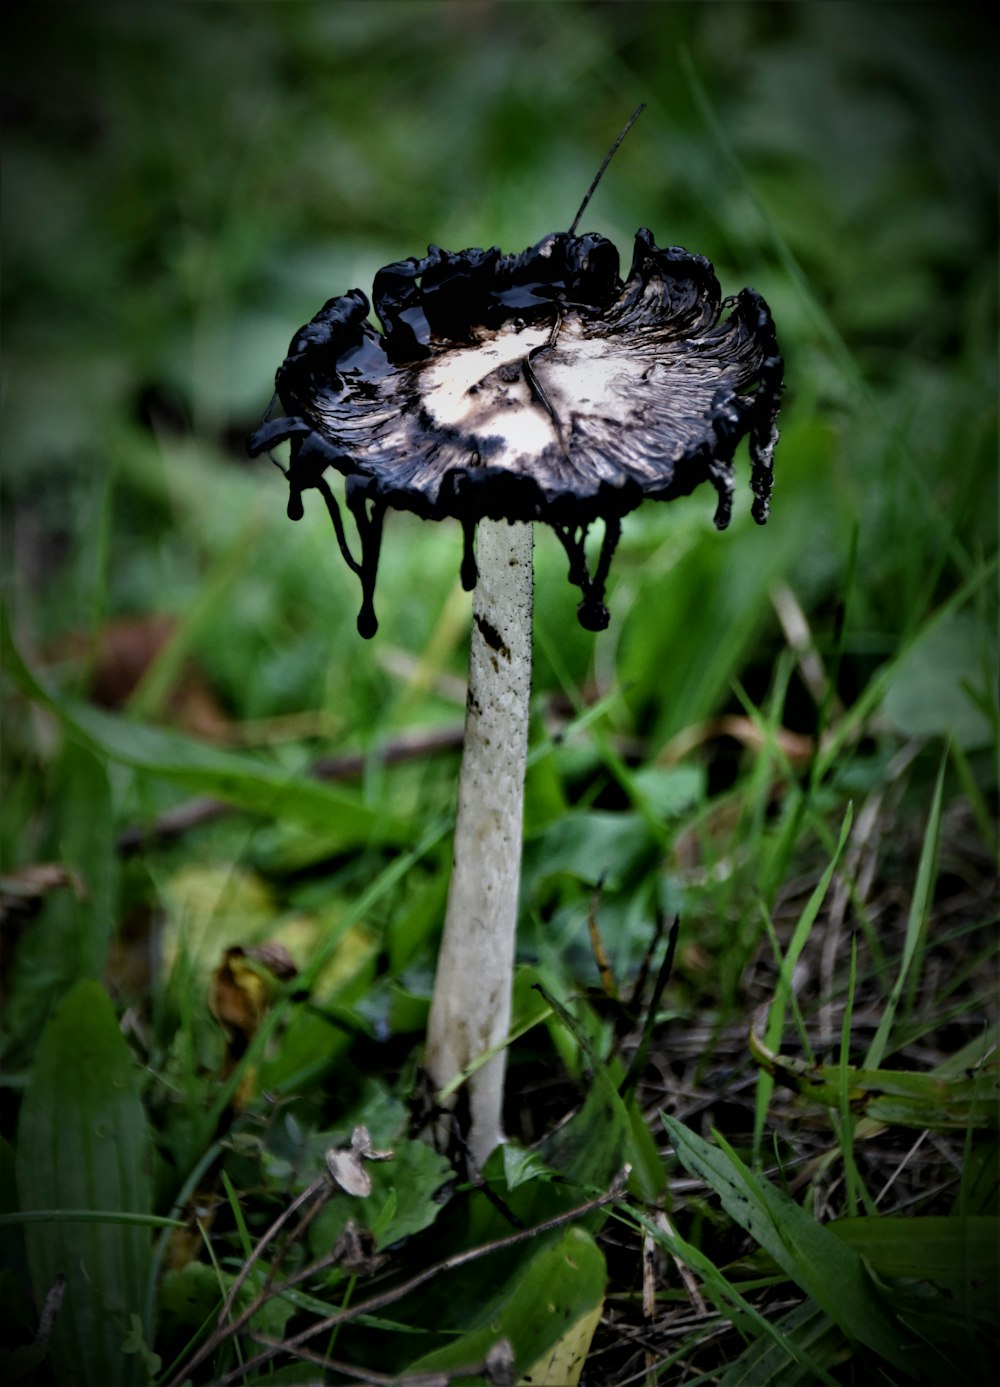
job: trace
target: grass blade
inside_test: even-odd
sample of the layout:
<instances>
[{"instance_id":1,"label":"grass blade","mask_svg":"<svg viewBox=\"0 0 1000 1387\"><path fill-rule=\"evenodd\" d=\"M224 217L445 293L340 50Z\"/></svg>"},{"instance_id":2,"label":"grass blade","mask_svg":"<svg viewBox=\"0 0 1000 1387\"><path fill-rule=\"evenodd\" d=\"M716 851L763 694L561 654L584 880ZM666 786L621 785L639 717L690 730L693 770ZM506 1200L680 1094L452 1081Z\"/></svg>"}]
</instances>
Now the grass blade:
<instances>
[{"instance_id":1,"label":"grass blade","mask_svg":"<svg viewBox=\"0 0 1000 1387\"><path fill-rule=\"evenodd\" d=\"M705 1181L720 1198L729 1216L748 1232L798 1286L828 1313L850 1340L874 1352L894 1366L926 1382L934 1365L926 1354L922 1363L912 1338L886 1307L861 1257L792 1200L749 1170L728 1146L713 1147L682 1124L660 1114L678 1156L687 1169Z\"/></svg>"},{"instance_id":2,"label":"grass blade","mask_svg":"<svg viewBox=\"0 0 1000 1387\"><path fill-rule=\"evenodd\" d=\"M30 671L14 645L5 611L0 613L0 638L5 668L25 695L49 708L74 738L107 758L176 783L193 793L208 795L249 812L296 823L342 838L344 845L366 843L376 836L380 842L403 841L407 835L389 816L365 805L359 797L341 788L315 781L249 756L218 750L185 736L113 716L81 702L58 697Z\"/></svg>"},{"instance_id":3,"label":"grass blade","mask_svg":"<svg viewBox=\"0 0 1000 1387\"><path fill-rule=\"evenodd\" d=\"M852 806L848 805L842 824L838 841L833 857L813 891L797 923L786 954L780 961L780 974L775 998L771 1005L765 1035L765 1042L771 1050L780 1043L786 1003L792 997L791 986L795 967L808 939L828 890L850 832L853 815ZM759 1076L754 1121L753 1147L755 1163L759 1163L763 1130L773 1087L773 1079L765 1072Z\"/></svg>"},{"instance_id":4,"label":"grass blade","mask_svg":"<svg viewBox=\"0 0 1000 1387\"><path fill-rule=\"evenodd\" d=\"M780 1355L785 1368L790 1358L797 1368L810 1375L806 1380L834 1387L834 1381L810 1353L811 1346L783 1334L781 1324L773 1324L735 1287L705 1253L673 1231L668 1233L657 1223L640 1214L636 1219L672 1257L682 1262L699 1276L707 1296L723 1314L727 1315L746 1337Z\"/></svg>"},{"instance_id":5,"label":"grass blade","mask_svg":"<svg viewBox=\"0 0 1000 1387\"><path fill-rule=\"evenodd\" d=\"M924 837L907 924L902 957L898 974L875 1035L867 1053L864 1068L877 1069L886 1054L897 1009L908 984L911 997L916 985L916 974L911 978L911 971L925 935L929 910L933 895L937 850L940 831L944 777L948 755L947 749L941 760Z\"/></svg>"},{"instance_id":6,"label":"grass blade","mask_svg":"<svg viewBox=\"0 0 1000 1387\"><path fill-rule=\"evenodd\" d=\"M813 1387L817 1367L830 1368L845 1356L845 1347L842 1335L830 1318L811 1301L807 1300L782 1316L775 1326L779 1339L762 1338L749 1345L727 1369L719 1380L719 1387ZM810 1363L803 1363L796 1355L808 1355Z\"/></svg>"}]
</instances>

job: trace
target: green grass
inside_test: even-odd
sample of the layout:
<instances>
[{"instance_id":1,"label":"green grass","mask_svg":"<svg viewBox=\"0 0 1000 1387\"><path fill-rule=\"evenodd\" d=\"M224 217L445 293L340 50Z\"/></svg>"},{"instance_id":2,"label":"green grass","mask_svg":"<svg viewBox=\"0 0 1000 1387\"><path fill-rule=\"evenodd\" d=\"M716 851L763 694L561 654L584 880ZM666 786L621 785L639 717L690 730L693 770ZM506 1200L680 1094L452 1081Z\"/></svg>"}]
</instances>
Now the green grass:
<instances>
[{"instance_id":1,"label":"green grass","mask_svg":"<svg viewBox=\"0 0 1000 1387\"><path fill-rule=\"evenodd\" d=\"M57 6L42 2L4 12L3 720L0 844L4 914L0 1103L0 1371L11 1382L343 1382L434 1370L452 1382L496 1380L495 1342L511 1341L518 1373L584 1382L862 1383L982 1380L997 1348L997 576L994 30L980 6L460 3ZM280 476L243 453L292 334L323 302L431 243L522 248L569 221L611 139L639 100L648 104L588 208L586 223L627 249L637 227L710 256L727 293L752 283L771 302L788 371L771 522L758 530L745 503L722 536L705 495L628 516L609 585L610 629L595 638L577 627L561 547L537 536L535 679L507 1124L513 1141L470 1186L421 1140L419 1060L446 893L468 626L457 527L390 515L376 597L381 631L369 645L355 635L356 587L319 512L290 526ZM359 1123L393 1160L371 1164L372 1194L353 1199L324 1178L326 1152L347 1147ZM298 973L282 981L251 950L285 949ZM680 927L665 987L669 925Z\"/></svg>"}]
</instances>

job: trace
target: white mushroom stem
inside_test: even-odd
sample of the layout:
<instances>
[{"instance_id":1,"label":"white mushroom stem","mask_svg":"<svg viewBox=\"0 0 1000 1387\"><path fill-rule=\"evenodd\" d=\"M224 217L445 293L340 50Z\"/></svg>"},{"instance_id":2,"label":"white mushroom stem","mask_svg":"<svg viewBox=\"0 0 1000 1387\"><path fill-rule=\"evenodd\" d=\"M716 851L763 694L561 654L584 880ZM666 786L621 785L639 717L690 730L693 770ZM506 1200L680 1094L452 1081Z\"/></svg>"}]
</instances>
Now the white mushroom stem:
<instances>
[{"instance_id":1,"label":"white mushroom stem","mask_svg":"<svg viewBox=\"0 0 1000 1387\"><path fill-rule=\"evenodd\" d=\"M428 1030L426 1069L438 1093L486 1051L503 1043L509 1033L523 830L523 801L528 732L532 647L532 526L484 520L478 526L476 552L478 579L475 589L466 718L454 845L454 863ZM502 1111L506 1053L502 1049L467 1080L470 1126L467 1140L472 1160L478 1169L503 1138Z\"/></svg>"}]
</instances>

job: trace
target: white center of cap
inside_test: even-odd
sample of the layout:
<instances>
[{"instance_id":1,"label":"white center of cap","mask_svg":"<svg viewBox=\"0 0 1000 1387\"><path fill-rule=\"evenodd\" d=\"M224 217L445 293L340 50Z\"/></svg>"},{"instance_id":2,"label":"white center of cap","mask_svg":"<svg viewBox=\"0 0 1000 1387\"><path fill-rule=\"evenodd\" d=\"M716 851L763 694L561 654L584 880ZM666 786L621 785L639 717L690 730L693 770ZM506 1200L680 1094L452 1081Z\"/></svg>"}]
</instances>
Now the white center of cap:
<instances>
[{"instance_id":1,"label":"white center of cap","mask_svg":"<svg viewBox=\"0 0 1000 1387\"><path fill-rule=\"evenodd\" d=\"M574 413L600 414L624 422L628 409L626 376L638 376L648 363L629 363L627 357L609 351L607 341L582 336L579 320L572 318L563 321L552 351L540 351L525 369L529 353L546 345L552 336L551 323L516 330L508 326L477 346L451 349L422 366L421 401L430 423L440 428L456 430L480 445L484 464L519 471L527 470L547 447L560 444L553 413L567 443ZM528 379L531 371L551 408L551 413Z\"/></svg>"}]
</instances>

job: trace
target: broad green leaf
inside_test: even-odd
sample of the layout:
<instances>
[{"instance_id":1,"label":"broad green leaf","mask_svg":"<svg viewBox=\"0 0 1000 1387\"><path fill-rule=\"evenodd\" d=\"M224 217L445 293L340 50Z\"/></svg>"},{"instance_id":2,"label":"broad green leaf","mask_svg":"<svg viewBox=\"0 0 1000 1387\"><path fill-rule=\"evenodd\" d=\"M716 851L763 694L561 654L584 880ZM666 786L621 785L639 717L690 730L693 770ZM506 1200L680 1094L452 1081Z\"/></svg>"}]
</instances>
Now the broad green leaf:
<instances>
[{"instance_id":1,"label":"broad green leaf","mask_svg":"<svg viewBox=\"0 0 1000 1387\"><path fill-rule=\"evenodd\" d=\"M590 1234L578 1227L571 1227L555 1241L547 1243L535 1255L520 1262L515 1273L487 1302L471 1307L465 1330L454 1342L423 1357L409 1367L410 1373L455 1370L480 1361L499 1340L506 1338L513 1348L517 1374L522 1375L552 1350L603 1302L606 1274L604 1258ZM485 1377L468 1378L469 1383L485 1383Z\"/></svg>"},{"instance_id":2,"label":"broad green leaf","mask_svg":"<svg viewBox=\"0 0 1000 1387\"><path fill-rule=\"evenodd\" d=\"M113 1221L115 1213L149 1215L151 1203L148 1136L130 1054L119 1030L109 998L98 982L80 981L66 994L41 1036L21 1114L18 1136L17 1178L20 1207L25 1212L63 1207L105 1213L108 1222L27 1222L25 1236L36 1299L41 1302L59 1274L67 1275L66 1295L51 1337L51 1355L57 1381L117 1387L147 1381L140 1354L124 1354L121 1347L134 1330L132 1316L137 1314L145 1343L152 1339L145 1305L150 1267L150 1233L145 1227Z\"/></svg>"},{"instance_id":3,"label":"broad green leaf","mask_svg":"<svg viewBox=\"0 0 1000 1387\"><path fill-rule=\"evenodd\" d=\"M536 1179L549 1180L553 1179L553 1173L540 1158L536 1152L526 1150L508 1142L502 1148L503 1173L507 1189L512 1191L520 1185Z\"/></svg>"},{"instance_id":4,"label":"broad green leaf","mask_svg":"<svg viewBox=\"0 0 1000 1387\"><path fill-rule=\"evenodd\" d=\"M665 818L676 818L703 802L706 797L707 775L705 767L700 764L686 764L671 766L653 764L639 768L633 774L633 783L641 791L656 814Z\"/></svg>"},{"instance_id":5,"label":"broad green leaf","mask_svg":"<svg viewBox=\"0 0 1000 1387\"><path fill-rule=\"evenodd\" d=\"M180 785L193 794L208 795L251 813L287 820L336 836L342 845L365 843L376 837L383 842L403 841L405 834L390 817L365 806L357 794L287 771L252 756L218 750L178 733L143 725L101 711L85 703L55 695L28 669L13 643L5 613L0 614L4 665L24 694L52 709L68 733L87 747L125 765Z\"/></svg>"},{"instance_id":6,"label":"broad green leaf","mask_svg":"<svg viewBox=\"0 0 1000 1387\"><path fill-rule=\"evenodd\" d=\"M54 791L66 808L60 840L62 860L73 869L83 885L82 899L78 901L65 893L58 898L62 904L75 906L79 976L100 977L105 967L108 942L117 914L117 860L115 848L112 800L107 767L103 759L78 746L66 745L60 758L59 772L60 782Z\"/></svg>"},{"instance_id":7,"label":"broad green leaf","mask_svg":"<svg viewBox=\"0 0 1000 1387\"><path fill-rule=\"evenodd\" d=\"M78 744L66 742L48 771L50 793L57 808L58 861L67 871L72 884L46 896L39 913L7 960L9 996L3 1007L4 1047L8 1064L28 1067L37 1037L60 997L80 977L100 977L105 968L109 938L117 916L118 868L111 794L106 761Z\"/></svg>"},{"instance_id":8,"label":"broad green leaf","mask_svg":"<svg viewBox=\"0 0 1000 1387\"><path fill-rule=\"evenodd\" d=\"M279 1339L284 1336L287 1324L296 1309L292 1299L268 1293L248 1322L248 1331ZM235 1309L238 1314L247 1309L268 1286L268 1267L258 1262L242 1285L237 1296ZM232 1278L226 1277L226 1291L230 1289Z\"/></svg>"},{"instance_id":9,"label":"broad green leaf","mask_svg":"<svg viewBox=\"0 0 1000 1387\"><path fill-rule=\"evenodd\" d=\"M688 1170L702 1178L720 1198L729 1216L749 1233L795 1283L830 1315L852 1342L862 1344L898 1368L925 1380L934 1366L926 1356L922 1361L910 1335L887 1309L861 1257L792 1200L752 1173L731 1149L712 1146L681 1123L660 1114L678 1156Z\"/></svg>"},{"instance_id":10,"label":"broad green leaf","mask_svg":"<svg viewBox=\"0 0 1000 1387\"><path fill-rule=\"evenodd\" d=\"M160 1283L158 1298L160 1329L168 1342L181 1331L185 1331L187 1337L213 1316L218 1309L223 1297L218 1273L204 1262L190 1261L181 1268L169 1268L164 1274Z\"/></svg>"},{"instance_id":11,"label":"broad green leaf","mask_svg":"<svg viewBox=\"0 0 1000 1387\"><path fill-rule=\"evenodd\" d=\"M580 812L565 815L526 845L523 876L528 887L556 873L566 873L590 885L602 882L610 889L620 886L653 844L648 827L640 815L633 813Z\"/></svg>"},{"instance_id":12,"label":"broad green leaf","mask_svg":"<svg viewBox=\"0 0 1000 1387\"><path fill-rule=\"evenodd\" d=\"M376 1149L388 1141L394 1154L390 1160L365 1162L364 1167L371 1181L371 1193L363 1197L354 1197L341 1192L335 1194L316 1218L310 1229L310 1243L317 1257L328 1252L349 1220L372 1230L379 1248L387 1247L428 1227L436 1220L445 1203L439 1195L453 1177L453 1170L447 1159L423 1141L398 1135L390 1138L374 1130L371 1134ZM312 1147L316 1145L316 1136L309 1140Z\"/></svg>"},{"instance_id":13,"label":"broad green leaf","mask_svg":"<svg viewBox=\"0 0 1000 1387\"><path fill-rule=\"evenodd\" d=\"M961 1217L957 1216L895 1216L862 1217L836 1220L827 1226L842 1242L864 1258L880 1276L914 1278L940 1283L988 1280L1000 1286L1000 1217L990 1216Z\"/></svg>"},{"instance_id":14,"label":"broad green leaf","mask_svg":"<svg viewBox=\"0 0 1000 1387\"><path fill-rule=\"evenodd\" d=\"M991 744L993 733L990 720L974 695L978 690L982 699L996 686L996 668L989 677L987 673L995 649L985 623L978 620L971 611L949 611L931 621L895 666L883 702L883 712L895 728L907 736L925 737L948 736L968 750Z\"/></svg>"}]
</instances>

